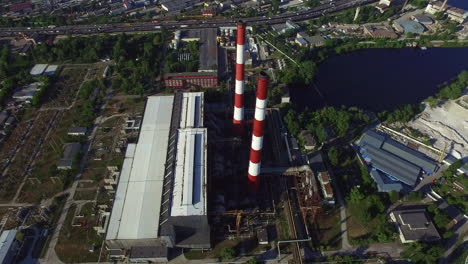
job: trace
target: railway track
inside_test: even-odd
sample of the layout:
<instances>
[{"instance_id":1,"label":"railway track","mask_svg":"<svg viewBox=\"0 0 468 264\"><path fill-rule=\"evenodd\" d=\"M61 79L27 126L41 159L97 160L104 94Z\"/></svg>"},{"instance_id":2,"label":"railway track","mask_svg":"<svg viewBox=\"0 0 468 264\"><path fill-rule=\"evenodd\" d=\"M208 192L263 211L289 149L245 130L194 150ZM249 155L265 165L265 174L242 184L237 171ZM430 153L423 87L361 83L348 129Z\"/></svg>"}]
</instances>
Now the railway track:
<instances>
[{"instance_id":1,"label":"railway track","mask_svg":"<svg viewBox=\"0 0 468 264\"><path fill-rule=\"evenodd\" d=\"M297 231L294 216L293 207L290 199L294 199L294 195L289 191L289 187L288 180L292 179L290 178L292 177L285 177L283 176L282 178L286 192L286 196L287 198L285 202L285 210L288 223L289 228L290 226L290 231L292 232L291 237L291 239L298 239ZM301 247L299 242L294 242L290 244L292 245L293 263L298 264L302 264L303 262L301 254Z\"/></svg>"}]
</instances>

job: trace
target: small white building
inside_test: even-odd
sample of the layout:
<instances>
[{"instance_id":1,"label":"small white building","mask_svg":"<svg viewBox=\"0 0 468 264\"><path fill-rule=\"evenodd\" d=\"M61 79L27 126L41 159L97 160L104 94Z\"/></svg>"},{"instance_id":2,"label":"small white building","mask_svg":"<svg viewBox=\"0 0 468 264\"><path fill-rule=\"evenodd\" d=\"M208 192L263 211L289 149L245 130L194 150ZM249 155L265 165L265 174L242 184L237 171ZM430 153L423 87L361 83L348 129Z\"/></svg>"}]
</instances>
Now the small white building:
<instances>
[{"instance_id":1,"label":"small white building","mask_svg":"<svg viewBox=\"0 0 468 264\"><path fill-rule=\"evenodd\" d=\"M87 128L85 127L73 127L68 130L67 134L73 136L85 136L87 132Z\"/></svg>"},{"instance_id":2,"label":"small white building","mask_svg":"<svg viewBox=\"0 0 468 264\"><path fill-rule=\"evenodd\" d=\"M48 65L46 64L37 64L31 69L30 73L31 75L36 76L42 75L46 69Z\"/></svg>"},{"instance_id":3,"label":"small white building","mask_svg":"<svg viewBox=\"0 0 468 264\"><path fill-rule=\"evenodd\" d=\"M56 72L58 68L58 65L49 65L45 70L43 73L43 75L47 76L51 76L55 75Z\"/></svg>"}]
</instances>

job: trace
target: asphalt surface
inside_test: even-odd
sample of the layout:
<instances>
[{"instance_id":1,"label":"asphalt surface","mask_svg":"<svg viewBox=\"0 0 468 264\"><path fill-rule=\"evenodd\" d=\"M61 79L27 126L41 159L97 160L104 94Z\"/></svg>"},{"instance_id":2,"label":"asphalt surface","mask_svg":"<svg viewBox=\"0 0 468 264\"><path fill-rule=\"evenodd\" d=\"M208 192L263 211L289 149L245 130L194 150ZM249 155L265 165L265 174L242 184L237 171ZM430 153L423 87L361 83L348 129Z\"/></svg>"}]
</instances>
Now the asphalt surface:
<instances>
[{"instance_id":1,"label":"asphalt surface","mask_svg":"<svg viewBox=\"0 0 468 264\"><path fill-rule=\"evenodd\" d=\"M130 32L136 32L155 31L163 27L170 30L184 28L190 29L205 28L235 26L238 20L230 19L224 20L212 20L202 21L198 20L176 21L159 21L155 23L150 22L138 23L98 24L92 25L81 25L38 27L20 27L0 28L0 36L5 37L11 36L16 36L20 34L26 34L37 33L51 35L78 34L113 33ZM300 21L322 16L329 13L338 12L350 8L375 2L378 0L335 0L335 1L310 9L304 9L294 13L285 13L276 15L271 17L264 16L241 19L250 26L255 25L268 25L285 23L287 20Z\"/></svg>"}]
</instances>

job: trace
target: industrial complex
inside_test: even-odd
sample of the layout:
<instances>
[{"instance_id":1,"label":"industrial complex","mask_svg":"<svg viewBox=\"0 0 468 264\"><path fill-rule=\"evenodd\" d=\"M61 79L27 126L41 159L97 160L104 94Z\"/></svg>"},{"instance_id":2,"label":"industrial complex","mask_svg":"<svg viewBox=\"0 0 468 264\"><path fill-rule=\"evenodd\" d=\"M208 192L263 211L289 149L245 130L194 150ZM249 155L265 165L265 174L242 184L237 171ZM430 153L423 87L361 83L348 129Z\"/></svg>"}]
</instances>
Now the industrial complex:
<instances>
[{"instance_id":1,"label":"industrial complex","mask_svg":"<svg viewBox=\"0 0 468 264\"><path fill-rule=\"evenodd\" d=\"M110 249L138 250L139 247L155 247L176 246L194 248L210 248L210 230L207 219L207 200L206 151L207 137L206 128L203 128L203 93L180 93L174 96L149 96L147 102L137 144L128 144L122 169L119 180L115 199L106 236L106 243Z\"/></svg>"},{"instance_id":2,"label":"industrial complex","mask_svg":"<svg viewBox=\"0 0 468 264\"><path fill-rule=\"evenodd\" d=\"M333 70L321 63L342 52L373 47L418 47L417 52L432 54L434 46L466 45L460 37L468 28L468 8L455 5L458 0L405 1L387 0L273 1L255 1L145 0L99 3L100 14L113 14L107 24L89 24L97 16L93 1L85 1L54 14L66 19L66 26L43 24L29 18L24 21L17 16L39 11L38 4L10 4L5 23L13 22L20 31L5 26L0 32L12 40L0 39L2 83L0 121L0 263L270 263L402 262L454 263L467 241L462 241L468 230L466 136L468 101L468 72L462 72L420 104L377 110L366 104L335 104L316 73ZM360 76L344 74L340 80L351 84ZM397 41L369 41L388 37ZM80 15L83 4L90 13ZM76 38L77 34L89 34L89 38ZM60 66L45 63L64 62Z\"/></svg>"}]
</instances>

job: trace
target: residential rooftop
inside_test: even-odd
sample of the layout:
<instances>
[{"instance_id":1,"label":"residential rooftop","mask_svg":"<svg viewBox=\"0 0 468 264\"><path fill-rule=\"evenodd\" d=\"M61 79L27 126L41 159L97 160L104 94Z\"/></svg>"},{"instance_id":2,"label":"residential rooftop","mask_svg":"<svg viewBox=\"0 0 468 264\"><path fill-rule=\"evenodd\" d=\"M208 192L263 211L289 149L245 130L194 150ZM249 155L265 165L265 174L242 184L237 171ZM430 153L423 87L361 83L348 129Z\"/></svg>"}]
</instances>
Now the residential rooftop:
<instances>
[{"instance_id":1,"label":"residential rooftop","mask_svg":"<svg viewBox=\"0 0 468 264\"><path fill-rule=\"evenodd\" d=\"M425 208L421 208L413 206L405 206L398 208L391 213L391 217L394 222L396 222L400 234L400 238L403 243L407 243L419 241L420 242L431 242L439 240L441 238L437 230L431 220Z\"/></svg>"}]
</instances>

